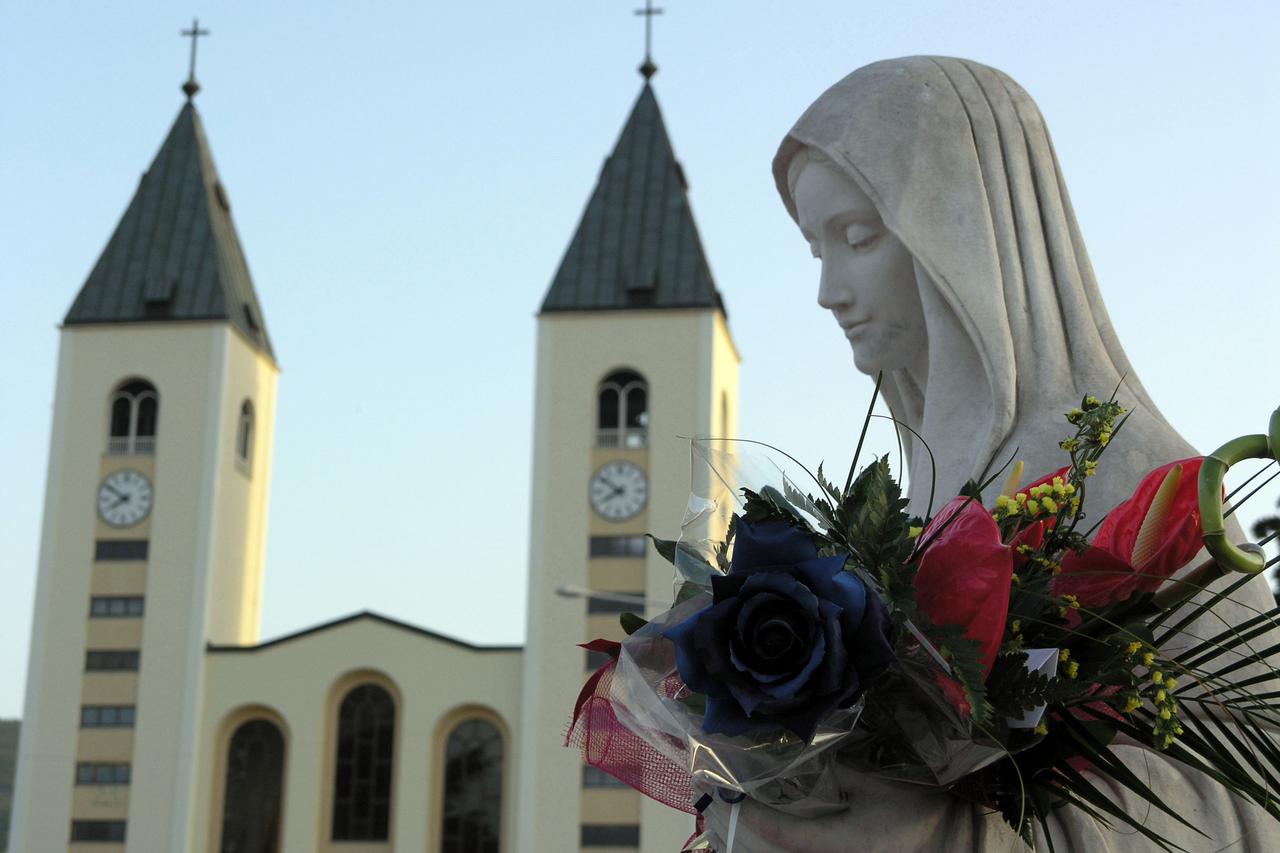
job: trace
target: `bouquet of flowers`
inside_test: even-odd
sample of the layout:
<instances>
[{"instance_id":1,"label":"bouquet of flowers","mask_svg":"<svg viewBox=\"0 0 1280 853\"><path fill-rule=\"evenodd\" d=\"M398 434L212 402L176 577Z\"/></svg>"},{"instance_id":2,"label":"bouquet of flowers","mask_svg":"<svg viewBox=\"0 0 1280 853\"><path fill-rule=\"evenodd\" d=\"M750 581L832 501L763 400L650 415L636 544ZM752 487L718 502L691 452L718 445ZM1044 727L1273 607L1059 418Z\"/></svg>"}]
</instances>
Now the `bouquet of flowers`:
<instances>
[{"instance_id":1,"label":"bouquet of flowers","mask_svg":"<svg viewBox=\"0 0 1280 853\"><path fill-rule=\"evenodd\" d=\"M880 777L935 786L997 811L1026 838L1059 807L1075 807L1106 823L1122 822L1164 848L1167 843L1095 787L1089 776L1100 774L1186 824L1107 748L1118 735L1179 760L1280 817L1280 745L1267 731L1280 720L1268 637L1280 614L1274 610L1175 645L1168 641L1266 567L1260 545L1234 546L1225 539L1222 477L1229 466L1251 456L1273 460L1280 447L1280 410L1267 434L1236 439L1209 457L1172 461L1144 477L1132 495L1089 530L1082 524L1089 481L1125 417L1120 402L1087 397L1065 417L1073 430L1061 443L1068 465L1022 487L1020 462L976 483L926 518L912 518L885 456L849 473L842 488L818 468L808 489L783 476L780 485L743 488L731 519L721 502L692 498L679 541L654 541L675 568L675 605L652 621L624 613L625 642L588 644L611 659L587 681L577 701L567 741L583 751L584 760L674 808L700 813L715 795L730 803L748 796L797 815L820 815L846 807L835 773L837 763ZM725 483L741 479L740 463L719 459L704 445L701 454ZM1213 557L1174 580L1203 546ZM1233 570L1241 576L1223 588L1208 585Z\"/></svg>"}]
</instances>

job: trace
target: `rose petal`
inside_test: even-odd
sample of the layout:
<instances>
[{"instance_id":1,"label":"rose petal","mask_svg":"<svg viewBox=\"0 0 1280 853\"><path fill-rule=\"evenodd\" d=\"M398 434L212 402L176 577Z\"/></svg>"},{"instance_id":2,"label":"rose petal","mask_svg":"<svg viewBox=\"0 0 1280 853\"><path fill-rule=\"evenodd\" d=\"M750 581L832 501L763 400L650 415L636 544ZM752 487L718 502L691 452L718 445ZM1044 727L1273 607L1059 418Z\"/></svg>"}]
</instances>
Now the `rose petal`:
<instances>
[{"instance_id":1,"label":"rose petal","mask_svg":"<svg viewBox=\"0 0 1280 853\"><path fill-rule=\"evenodd\" d=\"M739 517L736 524L736 532L730 574L735 575L749 575L761 569L786 565L793 565L817 558L817 550L810 536L795 526L779 521L749 523Z\"/></svg>"},{"instance_id":2,"label":"rose petal","mask_svg":"<svg viewBox=\"0 0 1280 853\"><path fill-rule=\"evenodd\" d=\"M727 575L711 574L711 581L713 596L713 601L718 604L722 601L737 595L746 581L746 576L740 575Z\"/></svg>"},{"instance_id":3,"label":"rose petal","mask_svg":"<svg viewBox=\"0 0 1280 853\"><path fill-rule=\"evenodd\" d=\"M842 609L830 602L824 602L822 611L823 619L823 632L826 643L826 655L811 681L814 694L824 696L841 691L847 684L851 677L856 679L857 674L850 661L842 625Z\"/></svg>"},{"instance_id":4,"label":"rose petal","mask_svg":"<svg viewBox=\"0 0 1280 853\"><path fill-rule=\"evenodd\" d=\"M766 660L748 644L754 641L740 635L732 638L729 649L730 660L740 671L761 683L771 683L791 677L806 663L816 630L812 620L800 611L792 610L790 615L803 624L795 626L803 631L803 636L796 635L793 648L787 650L782 658L775 660Z\"/></svg>"},{"instance_id":5,"label":"rose petal","mask_svg":"<svg viewBox=\"0 0 1280 853\"><path fill-rule=\"evenodd\" d=\"M809 658L802 669L791 678L785 681L767 684L761 684L759 689L764 695L776 700L787 701L794 699L796 695L805 685L815 670L820 666L827 651L827 643L825 634L820 632L817 636L810 652Z\"/></svg>"},{"instance_id":6,"label":"rose petal","mask_svg":"<svg viewBox=\"0 0 1280 853\"><path fill-rule=\"evenodd\" d=\"M738 614L731 650L733 661L740 669L749 670L763 681L775 681L793 672L802 665L815 630L814 620L789 598L771 593L761 592L746 600ZM788 653L771 656L759 647L762 624L772 619L782 619L793 635L796 649Z\"/></svg>"},{"instance_id":7,"label":"rose petal","mask_svg":"<svg viewBox=\"0 0 1280 853\"><path fill-rule=\"evenodd\" d=\"M845 637L850 638L856 635L863 620L868 601L875 594L867 590L865 583L851 572L842 570L832 578L832 593L828 599L841 607L840 623Z\"/></svg>"},{"instance_id":8,"label":"rose petal","mask_svg":"<svg viewBox=\"0 0 1280 853\"><path fill-rule=\"evenodd\" d=\"M821 720L834 710L848 703L850 697L857 694L862 686L856 673L847 691L820 698L813 698L797 705L789 711L777 714L776 724L791 731L806 742L811 740Z\"/></svg>"},{"instance_id":9,"label":"rose petal","mask_svg":"<svg viewBox=\"0 0 1280 853\"><path fill-rule=\"evenodd\" d=\"M809 620L803 618L803 614L793 611L789 613L781 613L762 618L759 625L753 627L749 636L744 638L754 655L775 665L785 666L797 653L801 653L808 647L811 633Z\"/></svg>"},{"instance_id":10,"label":"rose petal","mask_svg":"<svg viewBox=\"0 0 1280 853\"><path fill-rule=\"evenodd\" d=\"M761 593L768 592L787 597L794 602L813 618L817 618L819 614L818 597L805 585L787 573L772 571L750 575L739 592L739 598L747 599Z\"/></svg>"},{"instance_id":11,"label":"rose petal","mask_svg":"<svg viewBox=\"0 0 1280 853\"><path fill-rule=\"evenodd\" d=\"M730 599L703 610L695 619L686 650L696 657L705 673L706 683L724 682L742 680L742 676L730 662L728 658L729 643L732 636L732 628L737 611L742 606L739 599ZM705 691L685 680L693 690ZM679 667L679 656L676 663Z\"/></svg>"},{"instance_id":12,"label":"rose petal","mask_svg":"<svg viewBox=\"0 0 1280 853\"><path fill-rule=\"evenodd\" d=\"M887 608L874 592L867 590L867 604L861 621L855 634L851 637L846 633L846 647L849 649L852 661L857 670L870 674L876 672L894 659L895 655L890 639L890 629L891 625Z\"/></svg>"},{"instance_id":13,"label":"rose petal","mask_svg":"<svg viewBox=\"0 0 1280 853\"><path fill-rule=\"evenodd\" d=\"M693 648L693 635L698 619L706 612L705 608L682 621L663 630L663 636L672 641L675 647L677 669L683 682L693 691L704 693L709 689L708 675L700 657Z\"/></svg>"},{"instance_id":14,"label":"rose petal","mask_svg":"<svg viewBox=\"0 0 1280 853\"><path fill-rule=\"evenodd\" d=\"M743 712L736 699L730 697L718 698L708 696L703 721L703 731L708 734L722 734L730 736L745 734L752 726L752 722Z\"/></svg>"}]
</instances>

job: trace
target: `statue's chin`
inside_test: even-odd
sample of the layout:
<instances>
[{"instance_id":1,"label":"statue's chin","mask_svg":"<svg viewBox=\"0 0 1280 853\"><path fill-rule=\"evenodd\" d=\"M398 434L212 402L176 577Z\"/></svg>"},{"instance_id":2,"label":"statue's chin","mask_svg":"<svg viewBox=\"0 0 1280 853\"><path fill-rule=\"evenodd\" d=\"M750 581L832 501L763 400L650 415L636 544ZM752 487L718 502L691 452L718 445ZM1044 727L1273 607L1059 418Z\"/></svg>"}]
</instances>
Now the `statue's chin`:
<instances>
[{"instance_id":1,"label":"statue's chin","mask_svg":"<svg viewBox=\"0 0 1280 853\"><path fill-rule=\"evenodd\" d=\"M876 358L864 349L861 351L856 347L851 344L852 353L855 366L858 371L869 376L875 376L880 370L884 369L881 359Z\"/></svg>"}]
</instances>

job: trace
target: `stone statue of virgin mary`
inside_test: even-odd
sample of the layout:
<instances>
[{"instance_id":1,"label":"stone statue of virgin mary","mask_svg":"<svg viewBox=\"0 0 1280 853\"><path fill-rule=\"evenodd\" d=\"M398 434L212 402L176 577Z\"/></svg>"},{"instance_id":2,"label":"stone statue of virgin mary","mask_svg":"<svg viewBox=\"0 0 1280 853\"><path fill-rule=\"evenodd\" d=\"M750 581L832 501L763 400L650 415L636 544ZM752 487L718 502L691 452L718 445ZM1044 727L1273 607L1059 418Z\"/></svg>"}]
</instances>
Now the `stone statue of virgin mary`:
<instances>
[{"instance_id":1,"label":"stone statue of virgin mary","mask_svg":"<svg viewBox=\"0 0 1280 853\"><path fill-rule=\"evenodd\" d=\"M780 146L772 168L781 198L822 266L818 302L833 313L851 345L858 370L872 375L884 371L883 394L909 448L910 512L924 514L933 477L941 500L1013 457L1024 461L1029 479L1063 466L1064 414L1088 394L1115 397L1133 412L1091 481L1086 510L1097 519L1131 493L1141 476L1164 463L1196 453L1166 421L1130 366L1106 312L1043 118L1029 95L1003 72L954 57L909 57L867 65L835 84L805 111ZM742 809L733 852L1018 849L1021 845L1002 821L940 791L884 782L848 771L843 779L852 807L830 818L798 819L749 802ZM1260 808L1230 795L1211 779L1139 746L1120 743L1112 750L1207 838L1134 801L1131 810L1165 838L1187 850L1279 850L1280 826ZM1109 830L1078 809L1060 809L1051 831L1056 850L1138 850L1147 842L1121 825ZM1237 614L1220 607L1216 615L1230 621L1272 606L1261 577L1240 593ZM723 837L729 809L715 805L708 815L713 837ZM1125 789L1095 780L1101 790L1123 803Z\"/></svg>"}]
</instances>

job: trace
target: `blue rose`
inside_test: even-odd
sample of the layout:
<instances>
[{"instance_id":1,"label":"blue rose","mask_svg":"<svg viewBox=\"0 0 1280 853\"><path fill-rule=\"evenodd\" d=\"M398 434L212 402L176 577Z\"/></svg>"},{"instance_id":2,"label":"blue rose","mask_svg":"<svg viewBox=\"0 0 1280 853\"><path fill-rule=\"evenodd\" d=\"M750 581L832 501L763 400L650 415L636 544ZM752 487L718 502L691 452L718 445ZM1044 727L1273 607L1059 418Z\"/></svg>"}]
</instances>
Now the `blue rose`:
<instances>
[{"instance_id":1,"label":"blue rose","mask_svg":"<svg viewBox=\"0 0 1280 853\"><path fill-rule=\"evenodd\" d=\"M739 518L729 574L712 576L713 600L709 606L663 632L675 644L677 668L687 687L706 696L705 732L733 735L785 728L808 741L821 719L833 710L854 704L870 677L893 658L887 613L883 604L858 576L843 570L848 555L820 557L811 538L803 531L782 522L748 523Z\"/></svg>"}]
</instances>

